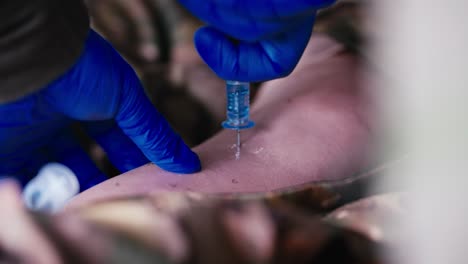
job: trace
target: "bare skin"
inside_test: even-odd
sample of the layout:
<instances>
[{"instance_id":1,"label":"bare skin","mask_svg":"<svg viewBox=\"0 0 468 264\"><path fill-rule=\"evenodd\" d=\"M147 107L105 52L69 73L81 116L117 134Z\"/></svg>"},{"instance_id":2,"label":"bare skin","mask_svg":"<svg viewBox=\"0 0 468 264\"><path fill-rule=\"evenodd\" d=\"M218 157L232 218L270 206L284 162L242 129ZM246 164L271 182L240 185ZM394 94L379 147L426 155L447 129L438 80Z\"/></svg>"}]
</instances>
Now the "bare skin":
<instances>
[{"instance_id":1,"label":"bare skin","mask_svg":"<svg viewBox=\"0 0 468 264\"><path fill-rule=\"evenodd\" d=\"M355 56L342 52L342 47L325 36L316 35L312 39L301 61L295 71L286 78L268 82L262 87L256 100L252 107L251 116L256 123L256 127L242 132L242 149L240 159L235 160L235 131L224 130L194 149L200 157L203 168L200 173L189 175L179 175L163 171L151 163L111 179L80 194L70 202L69 207L76 207L98 200L119 197L124 197L163 190L178 191L190 191L221 194L232 193L257 193L287 189L312 182L337 181L353 176L366 165L371 135L370 127L372 110L367 89L363 82L364 70Z\"/></svg>"}]
</instances>

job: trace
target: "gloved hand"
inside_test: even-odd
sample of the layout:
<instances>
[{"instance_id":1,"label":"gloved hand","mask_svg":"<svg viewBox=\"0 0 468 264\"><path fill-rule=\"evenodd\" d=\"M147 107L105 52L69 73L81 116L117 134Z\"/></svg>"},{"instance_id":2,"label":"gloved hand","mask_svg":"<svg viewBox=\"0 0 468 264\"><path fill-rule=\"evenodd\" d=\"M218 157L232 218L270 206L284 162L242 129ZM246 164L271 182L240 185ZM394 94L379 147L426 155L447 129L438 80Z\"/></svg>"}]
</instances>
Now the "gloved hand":
<instances>
[{"instance_id":1,"label":"gloved hand","mask_svg":"<svg viewBox=\"0 0 468 264\"><path fill-rule=\"evenodd\" d=\"M141 85L134 71L107 42L94 31L90 31L83 53L75 65L63 75L43 89L14 102L0 105L0 176L16 176L23 184L34 176L42 165L51 161L55 161L66 165L77 174L82 190L107 179L95 166L73 137L73 132L69 125L76 120L83 121L87 132L104 148L113 164L123 172L144 164L149 160L166 170L179 173L192 173L200 170L200 162L196 154L189 149L178 135L173 132L167 122L156 110L147 98Z\"/></svg>"},{"instance_id":2,"label":"gloved hand","mask_svg":"<svg viewBox=\"0 0 468 264\"><path fill-rule=\"evenodd\" d=\"M200 55L209 66L222 78L227 80L248 81L262 81L286 76L292 71L298 62L310 38L317 9L333 4L336 0L263 0L259 1L251 0L179 0L186 8L208 25L200 29L195 35L195 45Z\"/></svg>"}]
</instances>

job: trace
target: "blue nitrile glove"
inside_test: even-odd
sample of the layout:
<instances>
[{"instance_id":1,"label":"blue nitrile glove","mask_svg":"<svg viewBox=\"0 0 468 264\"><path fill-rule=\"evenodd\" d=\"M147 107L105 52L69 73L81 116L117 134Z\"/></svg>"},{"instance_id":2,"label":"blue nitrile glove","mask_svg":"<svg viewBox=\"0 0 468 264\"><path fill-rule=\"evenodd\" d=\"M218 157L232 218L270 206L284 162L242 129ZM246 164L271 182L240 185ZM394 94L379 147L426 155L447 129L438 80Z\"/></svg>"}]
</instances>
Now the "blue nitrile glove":
<instances>
[{"instance_id":1,"label":"blue nitrile glove","mask_svg":"<svg viewBox=\"0 0 468 264\"><path fill-rule=\"evenodd\" d=\"M197 31L195 35L195 45L200 55L218 76L226 80L249 81L263 81L286 76L292 71L298 62L310 38L317 9L333 4L336 0L179 0L186 8L208 25Z\"/></svg>"},{"instance_id":2,"label":"blue nitrile glove","mask_svg":"<svg viewBox=\"0 0 468 264\"><path fill-rule=\"evenodd\" d=\"M74 138L70 124L77 120L83 121L86 130L107 152L112 163L123 172L145 164L149 160L166 170L179 173L192 173L200 170L200 162L198 158L171 129L167 122L156 110L145 95L141 84L134 71L108 43L94 31L90 31L83 53L75 65L63 75L43 89L14 102L0 105L0 176L14 176L24 183L34 176L42 165L51 161L62 163L72 169L78 176L82 190L107 179L95 166Z\"/></svg>"}]
</instances>

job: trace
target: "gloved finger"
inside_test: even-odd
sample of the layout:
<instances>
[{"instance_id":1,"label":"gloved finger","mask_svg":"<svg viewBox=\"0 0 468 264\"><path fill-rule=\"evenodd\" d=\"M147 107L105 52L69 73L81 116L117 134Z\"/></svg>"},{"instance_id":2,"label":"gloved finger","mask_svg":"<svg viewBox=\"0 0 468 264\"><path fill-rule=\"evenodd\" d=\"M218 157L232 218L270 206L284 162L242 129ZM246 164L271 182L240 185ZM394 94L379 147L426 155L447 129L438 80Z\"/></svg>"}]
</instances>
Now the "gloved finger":
<instances>
[{"instance_id":1,"label":"gloved finger","mask_svg":"<svg viewBox=\"0 0 468 264\"><path fill-rule=\"evenodd\" d=\"M310 38L314 20L314 16L307 19L298 27L293 30L279 34L274 38L253 43L247 42L234 43L224 34L211 27L205 27L196 32L195 37L195 43L197 50L202 58L218 76L226 80L248 81L252 82L263 81L286 76L292 71L298 62Z\"/></svg>"},{"instance_id":2,"label":"gloved finger","mask_svg":"<svg viewBox=\"0 0 468 264\"><path fill-rule=\"evenodd\" d=\"M48 102L60 112L76 119L84 121L114 119L122 130L142 151L148 159L162 168L173 172L190 173L200 170L200 163L197 156L170 127L166 120L156 110L144 93L143 88L136 74L130 66L112 47L109 43L93 31L90 31L84 54L71 70L44 90L44 96ZM66 89L69 87L76 87L76 89Z\"/></svg>"},{"instance_id":3,"label":"gloved finger","mask_svg":"<svg viewBox=\"0 0 468 264\"><path fill-rule=\"evenodd\" d=\"M137 145L148 159L163 169L173 172L180 173L192 173L197 172L202 168L198 157L183 141L172 129L166 120L156 109L151 103L145 94L139 79L134 71L108 43L101 42L101 49L105 49L112 58L112 63L115 71L113 72L114 76L118 76L120 91L118 106L115 116L115 120L124 133Z\"/></svg>"},{"instance_id":4,"label":"gloved finger","mask_svg":"<svg viewBox=\"0 0 468 264\"><path fill-rule=\"evenodd\" d=\"M166 170L179 173L191 173L199 171L201 167L198 157L171 128L168 123L164 118L154 107L144 93L141 85L135 73L128 73L123 74L127 77L123 88L120 105L115 120L124 133L131 138L147 157L151 161ZM129 66L121 68L127 71L132 71Z\"/></svg>"},{"instance_id":5,"label":"gloved finger","mask_svg":"<svg viewBox=\"0 0 468 264\"><path fill-rule=\"evenodd\" d=\"M69 129L64 133L60 133L52 143L48 147L53 161L63 164L72 170L77 177L80 185L80 191L83 191L91 187L108 179L97 167L80 145L76 138L73 135Z\"/></svg>"},{"instance_id":6,"label":"gloved finger","mask_svg":"<svg viewBox=\"0 0 468 264\"><path fill-rule=\"evenodd\" d=\"M234 10L219 6L211 1L209 6L202 5L188 0L186 4L193 14L212 27L225 34L237 40L252 42L257 41L264 38L271 37L281 32L287 31L291 28L298 27L305 17L314 16L315 10L305 12L298 17L280 19L277 14L272 13L271 15L275 17L263 18L259 18L257 13L241 12L237 12Z\"/></svg>"},{"instance_id":7,"label":"gloved finger","mask_svg":"<svg viewBox=\"0 0 468 264\"><path fill-rule=\"evenodd\" d=\"M336 0L264 0L260 1L244 0L206 0L202 2L198 0L179 0L180 3L195 15L204 14L198 17L203 19L211 16L205 14L216 14L223 15L227 13L235 13L239 16L247 16L261 20L279 21L288 19L292 17L296 17L313 14L316 10L333 4ZM204 11L205 9L207 13L200 13Z\"/></svg>"},{"instance_id":8,"label":"gloved finger","mask_svg":"<svg viewBox=\"0 0 468 264\"><path fill-rule=\"evenodd\" d=\"M82 123L87 133L96 140L99 145L103 148L112 164L122 173L150 162L141 151L129 137L123 133L121 129L117 125L114 120L105 120L107 121L84 122Z\"/></svg>"}]
</instances>

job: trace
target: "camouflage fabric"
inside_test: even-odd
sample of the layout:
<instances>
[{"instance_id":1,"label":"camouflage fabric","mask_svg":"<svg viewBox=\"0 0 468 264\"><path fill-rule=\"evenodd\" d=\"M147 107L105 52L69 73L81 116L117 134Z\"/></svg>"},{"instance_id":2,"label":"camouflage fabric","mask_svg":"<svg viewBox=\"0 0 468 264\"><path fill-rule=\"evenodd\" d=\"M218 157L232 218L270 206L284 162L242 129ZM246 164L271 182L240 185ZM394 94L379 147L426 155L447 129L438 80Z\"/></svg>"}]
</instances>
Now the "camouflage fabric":
<instances>
[{"instance_id":1,"label":"camouflage fabric","mask_svg":"<svg viewBox=\"0 0 468 264\"><path fill-rule=\"evenodd\" d=\"M320 216L299 210L290 203L282 202L269 203L265 200L240 201L208 198L196 193L160 193L144 197L104 202L75 211L63 213L52 217L36 214L32 215L64 263L248 263L381 263L377 254L381 247L365 237L353 231L321 220Z\"/></svg>"}]
</instances>

